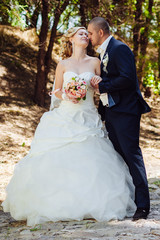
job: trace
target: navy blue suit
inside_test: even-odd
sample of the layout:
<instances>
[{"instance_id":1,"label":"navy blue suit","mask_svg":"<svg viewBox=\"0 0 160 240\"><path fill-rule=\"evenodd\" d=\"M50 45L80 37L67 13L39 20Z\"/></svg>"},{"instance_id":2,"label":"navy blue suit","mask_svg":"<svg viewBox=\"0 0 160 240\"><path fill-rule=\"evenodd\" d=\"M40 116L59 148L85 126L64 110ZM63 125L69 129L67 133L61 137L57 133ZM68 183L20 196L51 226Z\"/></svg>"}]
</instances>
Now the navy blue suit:
<instances>
[{"instance_id":1,"label":"navy blue suit","mask_svg":"<svg viewBox=\"0 0 160 240\"><path fill-rule=\"evenodd\" d=\"M113 144L115 149L117 150L124 159L129 168L130 173L133 179L135 187L135 202L138 208L150 208L150 204L149 195L148 185L145 168L142 155L141 150L139 146L139 138L140 122L141 114L148 112L151 110L150 108L143 98L140 91L137 78L136 71L135 61L133 53L127 45L119 41L112 37L109 43L103 58L103 60L108 53L108 63L106 67L106 71L104 71L104 66L102 61L101 64L101 74L102 80L99 84L99 89L100 93L108 93L109 103L109 107L103 106L100 100L99 107L99 113L101 114L102 120L105 120L105 124L109 135L109 137Z\"/></svg>"}]
</instances>

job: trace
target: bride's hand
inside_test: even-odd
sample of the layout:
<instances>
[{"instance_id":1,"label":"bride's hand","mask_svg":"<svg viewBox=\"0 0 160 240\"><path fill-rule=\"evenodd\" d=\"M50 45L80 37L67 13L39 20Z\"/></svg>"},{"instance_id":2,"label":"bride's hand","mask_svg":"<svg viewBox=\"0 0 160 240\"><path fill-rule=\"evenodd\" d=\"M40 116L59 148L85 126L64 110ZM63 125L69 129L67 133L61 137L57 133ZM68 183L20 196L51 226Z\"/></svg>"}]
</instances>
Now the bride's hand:
<instances>
[{"instance_id":1,"label":"bride's hand","mask_svg":"<svg viewBox=\"0 0 160 240\"><path fill-rule=\"evenodd\" d=\"M68 93L66 93L67 98L71 101L76 104L76 103L80 102L76 99L78 98L72 94L71 95L68 91Z\"/></svg>"},{"instance_id":2,"label":"bride's hand","mask_svg":"<svg viewBox=\"0 0 160 240\"><path fill-rule=\"evenodd\" d=\"M102 78L100 76L96 75L94 75L91 80L90 83L93 88L98 89L99 88L98 84L102 81Z\"/></svg>"}]
</instances>

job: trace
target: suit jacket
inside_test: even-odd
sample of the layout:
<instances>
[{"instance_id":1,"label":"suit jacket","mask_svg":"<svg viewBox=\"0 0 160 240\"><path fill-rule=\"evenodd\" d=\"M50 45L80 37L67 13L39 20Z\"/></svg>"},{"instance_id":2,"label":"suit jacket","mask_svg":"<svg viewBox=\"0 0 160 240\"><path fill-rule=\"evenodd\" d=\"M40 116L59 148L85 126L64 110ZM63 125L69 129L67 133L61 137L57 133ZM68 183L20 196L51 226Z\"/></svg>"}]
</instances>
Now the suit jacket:
<instances>
[{"instance_id":1,"label":"suit jacket","mask_svg":"<svg viewBox=\"0 0 160 240\"><path fill-rule=\"evenodd\" d=\"M136 71L135 61L134 56L132 52L128 46L122 42L112 37L109 43L103 58L104 59L108 56L108 62L106 67L105 60L101 62L101 74L102 80L99 84L99 89L100 93L108 93L109 97L113 99L114 104L110 104L110 108L112 111L123 112L134 114L140 114L148 112L151 110L150 108L143 98L141 93L139 87ZM105 108L100 100L99 109L99 113L101 114L103 121L105 118Z\"/></svg>"}]
</instances>

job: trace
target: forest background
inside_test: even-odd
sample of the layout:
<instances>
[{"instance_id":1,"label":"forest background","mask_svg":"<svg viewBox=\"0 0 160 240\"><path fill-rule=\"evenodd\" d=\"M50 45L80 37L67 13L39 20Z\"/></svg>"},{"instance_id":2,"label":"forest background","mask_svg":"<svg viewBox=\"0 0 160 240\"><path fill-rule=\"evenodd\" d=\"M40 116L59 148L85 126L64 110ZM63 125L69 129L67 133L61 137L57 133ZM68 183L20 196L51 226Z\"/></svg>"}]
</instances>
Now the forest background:
<instances>
[{"instance_id":1,"label":"forest background","mask_svg":"<svg viewBox=\"0 0 160 240\"><path fill-rule=\"evenodd\" d=\"M2 0L0 4L0 43L1 53L7 50L7 52L15 52L17 58L26 59L26 64L29 68L35 64L35 73L30 80L32 84L33 92L30 97L37 105L44 107L47 99L48 83L54 80L52 72L55 68L58 59L58 55L61 48L61 37L66 30L72 26L83 26L87 27L88 22L95 16L103 16L109 23L111 28L111 32L116 38L121 40L128 44L134 53L137 67L137 71L140 87L146 97L149 97L153 94L160 95L160 0L154 0L80 0L23 0ZM95 52L89 45L88 53L93 55ZM21 35L29 37L22 40ZM29 61L25 56L30 54ZM21 38L21 44L19 40Z\"/></svg>"}]
</instances>

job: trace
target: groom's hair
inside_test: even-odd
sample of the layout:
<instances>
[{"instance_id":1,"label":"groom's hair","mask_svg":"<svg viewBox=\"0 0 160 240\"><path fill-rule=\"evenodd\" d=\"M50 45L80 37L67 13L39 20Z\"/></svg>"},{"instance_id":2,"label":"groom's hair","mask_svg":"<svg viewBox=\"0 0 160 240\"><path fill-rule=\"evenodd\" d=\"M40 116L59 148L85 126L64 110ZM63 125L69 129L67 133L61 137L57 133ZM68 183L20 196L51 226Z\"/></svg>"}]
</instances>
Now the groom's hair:
<instances>
[{"instance_id":1,"label":"groom's hair","mask_svg":"<svg viewBox=\"0 0 160 240\"><path fill-rule=\"evenodd\" d=\"M94 17L89 23L89 24L93 24L98 31L101 29L102 29L105 34L109 34L110 32L109 28L109 24L104 18L100 17Z\"/></svg>"}]
</instances>

